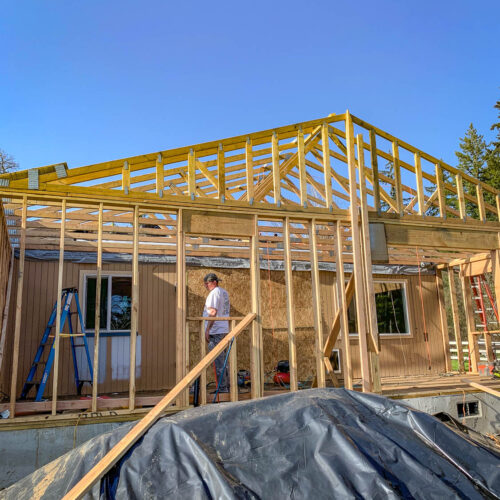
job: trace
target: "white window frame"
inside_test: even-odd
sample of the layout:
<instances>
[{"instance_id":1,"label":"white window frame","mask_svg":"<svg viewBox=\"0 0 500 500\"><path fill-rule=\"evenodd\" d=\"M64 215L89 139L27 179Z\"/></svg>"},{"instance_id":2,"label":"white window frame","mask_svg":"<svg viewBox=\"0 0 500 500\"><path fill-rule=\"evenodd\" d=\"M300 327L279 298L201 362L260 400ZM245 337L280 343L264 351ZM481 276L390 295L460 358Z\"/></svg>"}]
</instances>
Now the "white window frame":
<instances>
[{"instance_id":1,"label":"white window frame","mask_svg":"<svg viewBox=\"0 0 500 500\"><path fill-rule=\"evenodd\" d=\"M82 290L80 301L81 305L83 321L85 322L86 318L86 311L87 299L86 295L87 291L87 278L97 278L97 270L80 270L80 285L79 290ZM113 335L114 334L130 334L131 330L130 329L124 330L110 330L111 303L112 297L111 295L112 279L108 279L108 309L107 328L100 328L99 332L105 334ZM117 276L122 277L128 277L132 279L132 273L127 271L101 271L101 279ZM85 333L95 333L95 329L86 328L85 324Z\"/></svg>"},{"instance_id":2,"label":"white window frame","mask_svg":"<svg viewBox=\"0 0 500 500\"><path fill-rule=\"evenodd\" d=\"M386 283L403 284L404 296L405 309L404 307L405 320L408 328L408 332L404 333L387 333L379 332L379 336L386 338L398 338L402 337L409 338L413 337L411 326L408 304L408 297L407 280L403 279L373 279L374 283ZM350 332L348 336L354 338L358 337L358 332ZM353 296L353 301L355 298ZM347 279L346 282L347 285Z\"/></svg>"},{"instance_id":3,"label":"white window frame","mask_svg":"<svg viewBox=\"0 0 500 500\"><path fill-rule=\"evenodd\" d=\"M342 367L341 354L340 349L338 348L333 348L331 351L332 353L335 352L337 353L338 359L338 369L334 369L334 373L339 374L342 372L341 367Z\"/></svg>"}]
</instances>

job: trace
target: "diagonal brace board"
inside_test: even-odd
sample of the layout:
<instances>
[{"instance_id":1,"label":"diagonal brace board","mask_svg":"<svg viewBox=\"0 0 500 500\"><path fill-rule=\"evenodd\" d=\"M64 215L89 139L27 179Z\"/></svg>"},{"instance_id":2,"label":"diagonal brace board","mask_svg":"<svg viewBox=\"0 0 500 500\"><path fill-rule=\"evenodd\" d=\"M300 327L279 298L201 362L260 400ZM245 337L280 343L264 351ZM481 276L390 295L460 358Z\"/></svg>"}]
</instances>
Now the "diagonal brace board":
<instances>
[{"instance_id":1,"label":"diagonal brace board","mask_svg":"<svg viewBox=\"0 0 500 500\"><path fill-rule=\"evenodd\" d=\"M266 176L261 182L255 186L255 192L254 199L256 202L262 200L273 188L273 178L272 173ZM281 178L285 177L293 168L298 163L298 152L296 152L281 164L279 170ZM309 137L304 142L304 155L319 142L321 138L320 135L321 127L316 127L311 133Z\"/></svg>"},{"instance_id":2,"label":"diagonal brace board","mask_svg":"<svg viewBox=\"0 0 500 500\"><path fill-rule=\"evenodd\" d=\"M335 316L327 339L324 345L323 350L324 359L325 366L330 375L334 377L334 372L329 357L330 353L334 346L340 333L341 319L341 311L339 307ZM351 275L345 290L345 296L346 308L348 308L354 295L355 287L354 275ZM312 384L312 387L317 387L317 378L315 377ZM337 381L335 376L333 380L335 386ZM348 336L348 332L343 333Z\"/></svg>"},{"instance_id":3,"label":"diagonal brace board","mask_svg":"<svg viewBox=\"0 0 500 500\"><path fill-rule=\"evenodd\" d=\"M137 442L145 433L160 417L162 413L179 395L183 391L220 355L233 339L239 335L256 317L256 313L248 313L238 325L179 382L153 409L130 430L63 498L63 500L81 499L92 487L95 483L105 475L130 448L133 444Z\"/></svg>"}]
</instances>

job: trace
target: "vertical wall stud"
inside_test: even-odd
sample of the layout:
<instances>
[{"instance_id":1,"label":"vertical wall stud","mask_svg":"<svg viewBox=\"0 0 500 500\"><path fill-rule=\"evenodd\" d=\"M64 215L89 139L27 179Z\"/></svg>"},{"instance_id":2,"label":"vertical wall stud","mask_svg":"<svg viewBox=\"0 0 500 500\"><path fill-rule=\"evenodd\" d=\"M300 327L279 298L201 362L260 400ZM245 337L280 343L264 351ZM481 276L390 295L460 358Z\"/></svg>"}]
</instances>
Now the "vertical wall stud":
<instances>
[{"instance_id":1,"label":"vertical wall stud","mask_svg":"<svg viewBox=\"0 0 500 500\"><path fill-rule=\"evenodd\" d=\"M130 350L129 383L129 409L132 410L135 408L135 402L136 382L135 378L136 368L136 348L138 328L139 306L139 272L138 268L139 244L139 208L137 204L134 206L133 227L133 245L132 268L132 292L131 315Z\"/></svg>"},{"instance_id":2,"label":"vertical wall stud","mask_svg":"<svg viewBox=\"0 0 500 500\"><path fill-rule=\"evenodd\" d=\"M363 262L363 258L361 249L359 221L359 205L357 193L356 170L353 122L350 113L346 111L346 133L347 155L349 174L350 214L352 237L353 258L355 283L355 290L357 325L359 339L360 359L362 386L363 392L370 392L372 388L367 338L368 331L366 322L365 309Z\"/></svg>"},{"instance_id":3,"label":"vertical wall stud","mask_svg":"<svg viewBox=\"0 0 500 500\"><path fill-rule=\"evenodd\" d=\"M57 296L56 319L56 325L54 333L55 337L54 344L53 379L52 402L52 415L56 415L57 409L58 381L59 377L60 338L61 330L63 326L61 323L61 309L62 307L61 300L63 284L64 258L64 245L65 235L66 213L66 200L63 198L61 209L61 216L60 239L59 252L58 275ZM68 317L68 322L72 320L70 314Z\"/></svg>"},{"instance_id":4,"label":"vertical wall stud","mask_svg":"<svg viewBox=\"0 0 500 500\"><path fill-rule=\"evenodd\" d=\"M262 324L260 302L260 273L259 250L259 238L258 217L254 216L254 234L251 238L251 267L250 271L251 277L251 296L252 312L256 314L256 317L252 323L251 332L251 397L254 399L262 396L261 366L262 362L262 344L261 340L262 334Z\"/></svg>"},{"instance_id":5,"label":"vertical wall stud","mask_svg":"<svg viewBox=\"0 0 500 500\"><path fill-rule=\"evenodd\" d=\"M452 311L453 322L455 342L456 341L459 370L462 374L465 372L463 351L463 347L461 337L459 314L454 273L453 268L449 267L448 270L448 276L450 295L450 299Z\"/></svg>"},{"instance_id":6,"label":"vertical wall stud","mask_svg":"<svg viewBox=\"0 0 500 500\"><path fill-rule=\"evenodd\" d=\"M445 368L446 372L451 372L451 364L450 351L449 340L448 325L445 306L444 299L444 294L442 276L441 270L436 270L436 285L438 296L438 305L440 317L440 323L442 335L443 347L443 351L445 362Z\"/></svg>"},{"instance_id":7,"label":"vertical wall stud","mask_svg":"<svg viewBox=\"0 0 500 500\"><path fill-rule=\"evenodd\" d=\"M94 338L94 351L92 397L92 411L97 412L97 405L99 365L100 329L101 290L102 274L102 243L103 221L103 203L99 203L98 224L98 233L97 262L96 285L95 312L95 318L94 325L95 329Z\"/></svg>"},{"instance_id":8,"label":"vertical wall stud","mask_svg":"<svg viewBox=\"0 0 500 500\"><path fill-rule=\"evenodd\" d=\"M26 234L27 206L27 197L24 195L23 200L21 225L20 240L20 248L18 272L17 287L16 308L14 332L12 368L10 399L10 418L14 418L15 414L15 408L16 400L19 353L20 336L22 317L23 288L24 280L25 256Z\"/></svg>"},{"instance_id":9,"label":"vertical wall stud","mask_svg":"<svg viewBox=\"0 0 500 500\"><path fill-rule=\"evenodd\" d=\"M325 387L325 368L323 360L323 344L324 342L323 335L320 290L319 275L319 270L317 252L316 222L312 218L309 228L309 234L312 287L313 311L314 322L316 335L315 336L316 372L317 384L319 388Z\"/></svg>"},{"instance_id":10,"label":"vertical wall stud","mask_svg":"<svg viewBox=\"0 0 500 500\"><path fill-rule=\"evenodd\" d=\"M293 281L290 242L290 220L286 216L283 221L284 261L286 293L287 315L288 334L289 354L290 386L290 391L298 391L297 364L296 339L294 310Z\"/></svg>"},{"instance_id":11,"label":"vertical wall stud","mask_svg":"<svg viewBox=\"0 0 500 500\"><path fill-rule=\"evenodd\" d=\"M353 390L353 374L352 367L351 348L349 339L348 306L346 300L346 294L343 255L343 230L341 221L336 221L335 253L336 257L336 284L338 304L340 315L340 326L342 353L342 368L344 380L344 386L348 389ZM324 353L325 356L329 356L329 353Z\"/></svg>"}]
</instances>

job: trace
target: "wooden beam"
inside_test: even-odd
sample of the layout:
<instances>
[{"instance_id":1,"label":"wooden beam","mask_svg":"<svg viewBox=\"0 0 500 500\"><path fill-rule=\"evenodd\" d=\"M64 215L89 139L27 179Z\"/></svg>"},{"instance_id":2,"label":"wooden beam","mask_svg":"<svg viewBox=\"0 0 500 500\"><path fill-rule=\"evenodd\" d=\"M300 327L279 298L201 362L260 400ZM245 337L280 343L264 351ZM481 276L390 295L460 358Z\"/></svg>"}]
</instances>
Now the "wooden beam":
<instances>
[{"instance_id":1,"label":"wooden beam","mask_svg":"<svg viewBox=\"0 0 500 500\"><path fill-rule=\"evenodd\" d=\"M204 370L227 348L231 340L239 335L254 319L256 315L250 312L236 327L186 375L179 382L147 415L141 420L79 481L63 498L63 500L73 500L82 498L86 493L90 491L93 485L104 476L131 447L135 443L142 437L145 433L158 419L166 408L183 393L184 393L189 386L200 374Z\"/></svg>"},{"instance_id":2,"label":"wooden beam","mask_svg":"<svg viewBox=\"0 0 500 500\"><path fill-rule=\"evenodd\" d=\"M56 415L57 407L58 381L59 377L60 337L62 327L61 322L62 303L61 303L63 283L64 259L65 224L66 220L66 200L62 199L61 216L60 239L59 254L58 273L57 296L56 319L54 347L54 358L52 372L53 379L52 400L52 415ZM68 315L68 323L72 320L70 315Z\"/></svg>"},{"instance_id":3,"label":"wooden beam","mask_svg":"<svg viewBox=\"0 0 500 500\"><path fill-rule=\"evenodd\" d=\"M361 247L364 279L364 290L363 288L367 317L368 321L367 326L367 331L369 354L369 363L371 375L372 391L376 393L381 393L381 387L379 361L378 355L380 351L378 330L378 326L372 270L371 244L370 240L366 190L366 181L364 157L364 143L362 134L358 134L357 139L358 162L360 213L361 217L360 232L360 243Z\"/></svg>"},{"instance_id":4,"label":"wooden beam","mask_svg":"<svg viewBox=\"0 0 500 500\"><path fill-rule=\"evenodd\" d=\"M230 398L232 402L238 402L238 392L237 359L237 339L235 338L230 348L229 359L230 390ZM236 324L235 320L231 320L231 332L235 329Z\"/></svg>"},{"instance_id":5,"label":"wooden beam","mask_svg":"<svg viewBox=\"0 0 500 500\"><path fill-rule=\"evenodd\" d=\"M137 204L134 208L133 237L132 273L132 291L131 314L130 350L129 383L129 409L132 410L135 408L135 402L136 382L135 378L136 368L136 349L138 328L139 308L139 266L138 262L139 250L139 208Z\"/></svg>"},{"instance_id":6,"label":"wooden beam","mask_svg":"<svg viewBox=\"0 0 500 500\"><path fill-rule=\"evenodd\" d=\"M185 237L183 227L183 210L179 210L177 218L177 249L176 268L177 276L176 299L177 303L176 316L176 383L180 382L185 375L184 366L185 359L186 339L185 340L186 333L185 329L186 321L186 274L185 251ZM177 406L187 406L187 396L184 391L180 396L177 402Z\"/></svg>"},{"instance_id":7,"label":"wooden beam","mask_svg":"<svg viewBox=\"0 0 500 500\"><path fill-rule=\"evenodd\" d=\"M443 176L442 168L440 164L436 162L435 168L435 172L438 197L438 202L440 217L446 218L446 205L444 189Z\"/></svg>"},{"instance_id":8,"label":"wooden beam","mask_svg":"<svg viewBox=\"0 0 500 500\"><path fill-rule=\"evenodd\" d=\"M445 305L444 298L444 293L443 286L442 275L440 270L436 270L436 285L438 297L438 306L440 318L440 324L442 336L443 348L443 352L445 363L445 368L446 372L451 372L451 362L449 340L448 325Z\"/></svg>"},{"instance_id":9,"label":"wooden beam","mask_svg":"<svg viewBox=\"0 0 500 500\"><path fill-rule=\"evenodd\" d=\"M392 157L394 177L395 199L397 208L397 212L401 217L403 214L403 202L402 191L401 174L401 170L399 156L399 147L397 141L392 141Z\"/></svg>"},{"instance_id":10,"label":"wooden beam","mask_svg":"<svg viewBox=\"0 0 500 500\"><path fill-rule=\"evenodd\" d=\"M484 199L483 189L481 184L477 184L476 187L477 200L479 216L481 222L485 222L486 220L485 206Z\"/></svg>"},{"instance_id":11,"label":"wooden beam","mask_svg":"<svg viewBox=\"0 0 500 500\"><path fill-rule=\"evenodd\" d=\"M373 196L374 200L374 208L379 215L381 213L380 194L380 186L379 179L378 162L376 140L376 135L374 130L369 130L370 138L371 165L372 173Z\"/></svg>"},{"instance_id":12,"label":"wooden beam","mask_svg":"<svg viewBox=\"0 0 500 500\"><path fill-rule=\"evenodd\" d=\"M206 368L200 372L200 405L207 405L207 381ZM206 346L207 344L205 336L205 324L203 320L200 320L199 340L200 344L200 359L203 359L206 355Z\"/></svg>"},{"instance_id":13,"label":"wooden beam","mask_svg":"<svg viewBox=\"0 0 500 500\"><path fill-rule=\"evenodd\" d=\"M479 350L477 338L473 333L475 330L474 314L471 295L471 287L467 277L464 274L462 268L460 274L465 314L467 326L468 339L469 361L469 371L474 374L478 374Z\"/></svg>"},{"instance_id":14,"label":"wooden beam","mask_svg":"<svg viewBox=\"0 0 500 500\"><path fill-rule=\"evenodd\" d=\"M361 237L359 225L359 213L358 215L359 203L357 193L355 150L354 149L354 133L352 119L348 110L346 113L346 128L347 152L349 175L350 200L350 208L352 239L352 246L354 265L353 273L355 278L356 310L360 355L361 381L363 392L371 392L372 388L369 357L367 339L367 328L365 312L365 308L363 261L361 246Z\"/></svg>"},{"instance_id":15,"label":"wooden beam","mask_svg":"<svg viewBox=\"0 0 500 500\"><path fill-rule=\"evenodd\" d=\"M250 137L247 137L245 144L245 160L246 168L245 166L246 180L246 200L251 204L253 204L254 196L254 167L253 160L252 141Z\"/></svg>"},{"instance_id":16,"label":"wooden beam","mask_svg":"<svg viewBox=\"0 0 500 500\"><path fill-rule=\"evenodd\" d=\"M465 200L464 195L463 182L462 175L460 174L455 175L457 190L457 194L459 209L460 218L465 221L467 217L466 210Z\"/></svg>"},{"instance_id":17,"label":"wooden beam","mask_svg":"<svg viewBox=\"0 0 500 500\"><path fill-rule=\"evenodd\" d=\"M300 205L305 208L307 205L307 190L306 169L305 158L304 137L303 130L299 128L297 136L297 144L298 166L299 175L300 197Z\"/></svg>"},{"instance_id":18,"label":"wooden beam","mask_svg":"<svg viewBox=\"0 0 500 500\"><path fill-rule=\"evenodd\" d=\"M287 216L283 221L284 265L286 293L287 319L289 356L290 386L291 391L298 391L297 362L296 337L294 310L295 312L294 301L293 276L292 271L292 262L290 248L290 220Z\"/></svg>"},{"instance_id":19,"label":"wooden beam","mask_svg":"<svg viewBox=\"0 0 500 500\"><path fill-rule=\"evenodd\" d=\"M196 158L194 150L191 148L188 153L188 195L193 201L196 195Z\"/></svg>"},{"instance_id":20,"label":"wooden beam","mask_svg":"<svg viewBox=\"0 0 500 500\"><path fill-rule=\"evenodd\" d=\"M96 286L95 308L94 325L94 353L92 385L92 411L97 412L97 404L99 372L100 323L101 295L102 271L102 247L103 203L99 203L98 236L97 259Z\"/></svg>"},{"instance_id":21,"label":"wooden beam","mask_svg":"<svg viewBox=\"0 0 500 500\"><path fill-rule=\"evenodd\" d=\"M343 324L342 315L344 311L346 315L354 294L355 287L354 276L352 274L346 286L337 287L337 293L342 302L342 307L339 306L331 325L329 334L324 344L323 351L324 357L329 356L336 343L338 336L342 329ZM343 286L344 281L338 282ZM342 276L344 276L343 270L341 270Z\"/></svg>"},{"instance_id":22,"label":"wooden beam","mask_svg":"<svg viewBox=\"0 0 500 500\"><path fill-rule=\"evenodd\" d=\"M122 170L122 190L126 196L127 194L128 196L130 189L130 169L128 161L124 161L123 163Z\"/></svg>"},{"instance_id":23,"label":"wooden beam","mask_svg":"<svg viewBox=\"0 0 500 500\"><path fill-rule=\"evenodd\" d=\"M273 184L274 202L279 208L281 205L281 192L280 188L281 182L281 178L279 160L279 149L278 136L275 130L272 135L272 172Z\"/></svg>"},{"instance_id":24,"label":"wooden beam","mask_svg":"<svg viewBox=\"0 0 500 500\"><path fill-rule=\"evenodd\" d=\"M4 305L4 309L2 315L2 325L0 341L0 374L2 367L5 347L5 343L7 334L7 327L9 315L11 294L12 290L13 275L13 271L15 263L15 258L14 251L15 250L11 249L10 263L9 268L9 274L7 287L6 294L6 299Z\"/></svg>"},{"instance_id":25,"label":"wooden beam","mask_svg":"<svg viewBox=\"0 0 500 500\"><path fill-rule=\"evenodd\" d=\"M425 198L423 186L423 182L421 162L421 158L419 153L415 153L414 158L416 178L417 187L418 209L418 215L423 216L425 215Z\"/></svg>"},{"instance_id":26,"label":"wooden beam","mask_svg":"<svg viewBox=\"0 0 500 500\"><path fill-rule=\"evenodd\" d=\"M465 382L469 384L470 386L478 389L485 392L497 397L500 398L500 391L493 389L478 383L467 380L462 380Z\"/></svg>"},{"instance_id":27,"label":"wooden beam","mask_svg":"<svg viewBox=\"0 0 500 500\"><path fill-rule=\"evenodd\" d=\"M365 280L365 301L367 309L369 342L370 350L375 352L378 356L379 352L379 344L378 325L375 301L375 295L372 272L372 265L371 246L369 230L369 225L366 190L366 181L364 157L364 144L362 135L358 133L357 140L358 162L360 212L361 226L360 240L363 256L363 269ZM378 363L377 359L374 363ZM377 383L380 384L380 379Z\"/></svg>"},{"instance_id":28,"label":"wooden beam","mask_svg":"<svg viewBox=\"0 0 500 500\"><path fill-rule=\"evenodd\" d=\"M225 167L225 163L223 145L219 143L217 154L217 196L222 203L224 203L226 198L226 186Z\"/></svg>"},{"instance_id":29,"label":"wooden beam","mask_svg":"<svg viewBox=\"0 0 500 500\"><path fill-rule=\"evenodd\" d=\"M260 270L259 247L259 234L258 217L254 216L254 234L251 238L251 256L250 260L251 290L251 298L252 310L256 313L256 318L252 325L250 353L251 375L251 398L254 399L262 396L263 391L262 388L263 380L261 380L262 350L262 323L260 301Z\"/></svg>"},{"instance_id":30,"label":"wooden beam","mask_svg":"<svg viewBox=\"0 0 500 500\"><path fill-rule=\"evenodd\" d=\"M349 337L348 308L354 292L354 275L351 275L349 282L352 282L352 286L351 299L349 299L349 293L344 288L345 278L344 273L343 250L343 229L340 221L336 221L336 246L335 250L336 260L336 283L338 304L339 330L341 333L342 361L344 381L344 385L348 390L353 390L353 374L350 342ZM333 324L329 336L335 335ZM325 356L328 351L329 346L325 346L324 350ZM336 343L333 342L332 346Z\"/></svg>"},{"instance_id":31,"label":"wooden beam","mask_svg":"<svg viewBox=\"0 0 500 500\"><path fill-rule=\"evenodd\" d=\"M323 178L325 189L325 207L331 210L333 206L332 187L332 181L330 157L329 137L328 132L328 124L325 122L323 122L321 130L323 163Z\"/></svg>"},{"instance_id":32,"label":"wooden beam","mask_svg":"<svg viewBox=\"0 0 500 500\"><path fill-rule=\"evenodd\" d=\"M162 157L161 153L158 153L158 156L156 162L156 190L157 194L161 196L163 195L164 185L164 170Z\"/></svg>"},{"instance_id":33,"label":"wooden beam","mask_svg":"<svg viewBox=\"0 0 500 500\"><path fill-rule=\"evenodd\" d=\"M316 221L313 219L310 224L310 248L311 270L311 283L312 291L313 313L315 332L316 375L317 379L318 387L322 388L325 387L325 369L323 361L323 333L321 309L321 302L319 276L319 270L317 252Z\"/></svg>"},{"instance_id":34,"label":"wooden beam","mask_svg":"<svg viewBox=\"0 0 500 500\"><path fill-rule=\"evenodd\" d=\"M17 284L16 310L14 332L12 367L10 397L10 418L14 418L15 411L19 356L20 332L21 328L22 314L23 290L24 278L26 235L27 203L27 197L23 196L23 203L20 236L20 249Z\"/></svg>"},{"instance_id":35,"label":"wooden beam","mask_svg":"<svg viewBox=\"0 0 500 500\"><path fill-rule=\"evenodd\" d=\"M453 324L454 336L457 348L457 353L459 368L459 372L463 373L465 372L463 351L463 347L461 337L460 323L460 319L457 298L455 281L454 272L452 268L448 268L448 277L450 296L450 300L452 312Z\"/></svg>"}]
</instances>

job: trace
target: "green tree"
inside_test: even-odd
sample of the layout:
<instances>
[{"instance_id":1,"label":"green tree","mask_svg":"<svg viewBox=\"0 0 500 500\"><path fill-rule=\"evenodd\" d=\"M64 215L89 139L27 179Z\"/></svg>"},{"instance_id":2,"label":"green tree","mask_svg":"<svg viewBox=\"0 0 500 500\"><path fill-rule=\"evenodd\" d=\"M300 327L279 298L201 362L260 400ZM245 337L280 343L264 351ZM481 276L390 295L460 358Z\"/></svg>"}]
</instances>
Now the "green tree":
<instances>
[{"instance_id":1,"label":"green tree","mask_svg":"<svg viewBox=\"0 0 500 500\"><path fill-rule=\"evenodd\" d=\"M461 149L455 153L458 160L457 168L463 172L479 180L488 182L488 160L490 153L486 142L483 135L479 134L471 122L463 138L460 138L459 148ZM468 216L475 218L479 218L477 205L470 201L466 201L466 211ZM476 185L470 182L464 180L464 191L472 196L476 197ZM486 200L491 203L492 200Z\"/></svg>"},{"instance_id":2,"label":"green tree","mask_svg":"<svg viewBox=\"0 0 500 500\"><path fill-rule=\"evenodd\" d=\"M497 134L495 139L490 144L488 148L487 164L488 166L486 174L486 181L495 188L500 189L500 121L491 125L491 130L495 130ZM495 104L494 108L498 110L498 120L500 120L500 99Z\"/></svg>"}]
</instances>

